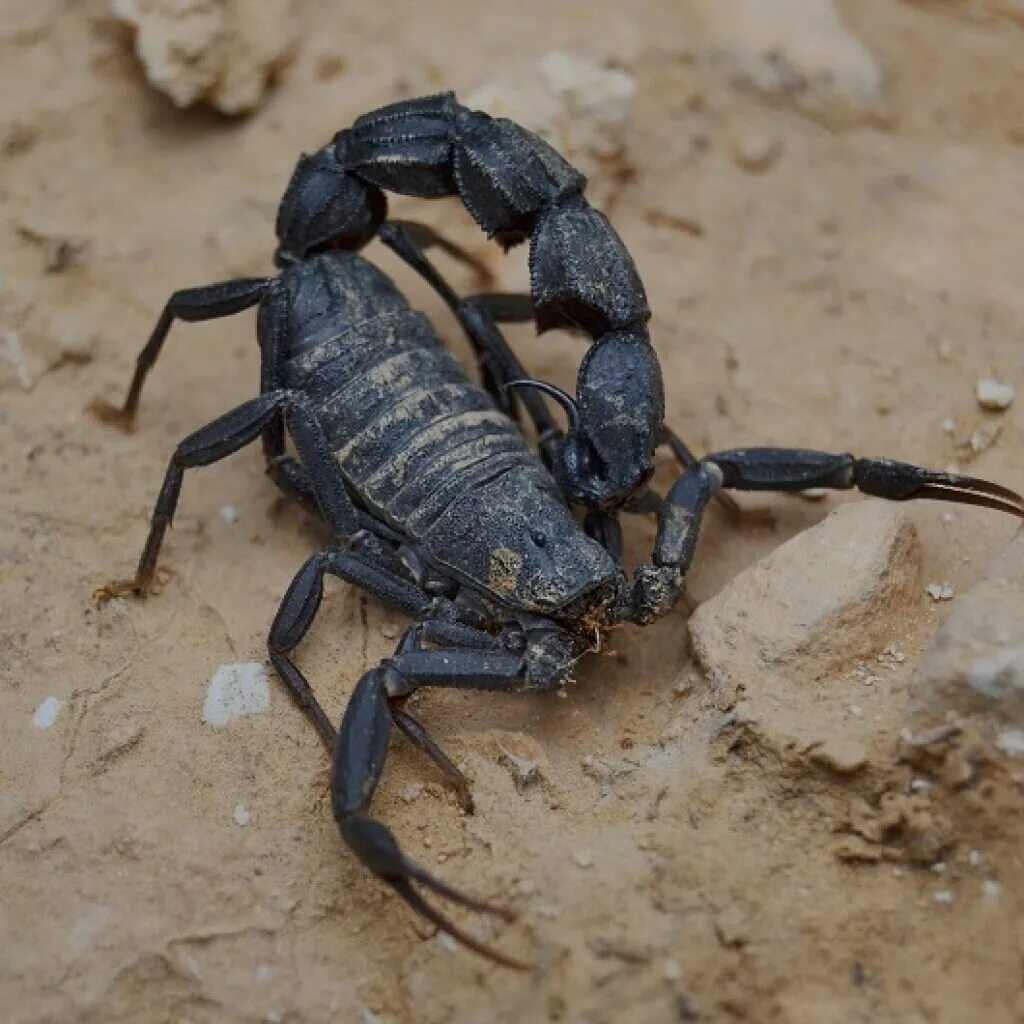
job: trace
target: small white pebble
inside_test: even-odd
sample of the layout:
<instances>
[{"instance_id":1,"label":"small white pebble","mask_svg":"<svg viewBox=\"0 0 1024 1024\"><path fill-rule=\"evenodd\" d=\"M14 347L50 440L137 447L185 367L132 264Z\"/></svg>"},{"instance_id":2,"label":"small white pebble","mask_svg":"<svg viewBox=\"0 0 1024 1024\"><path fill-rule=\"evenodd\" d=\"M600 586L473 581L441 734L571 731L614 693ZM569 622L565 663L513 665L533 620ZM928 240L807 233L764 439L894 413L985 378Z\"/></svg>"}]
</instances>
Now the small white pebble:
<instances>
[{"instance_id":1,"label":"small white pebble","mask_svg":"<svg viewBox=\"0 0 1024 1024\"><path fill-rule=\"evenodd\" d=\"M1000 883L992 879L986 879L982 885L982 890L985 896L990 899L996 899L1001 895L1002 887Z\"/></svg>"},{"instance_id":2,"label":"small white pebble","mask_svg":"<svg viewBox=\"0 0 1024 1024\"><path fill-rule=\"evenodd\" d=\"M664 963L663 971L663 975L666 981L674 982L680 980L682 977L681 967L677 961L671 958L667 958Z\"/></svg>"},{"instance_id":3,"label":"small white pebble","mask_svg":"<svg viewBox=\"0 0 1024 1024\"><path fill-rule=\"evenodd\" d=\"M1000 436L1002 429L1001 423L994 421L982 426L972 434L969 440L970 450L975 454L980 454L988 450ZM958 467L950 471L955 473L959 471Z\"/></svg>"},{"instance_id":4,"label":"small white pebble","mask_svg":"<svg viewBox=\"0 0 1024 1024\"><path fill-rule=\"evenodd\" d=\"M935 903L941 905L952 905L954 901L954 894L949 890L940 890L935 893L933 897Z\"/></svg>"},{"instance_id":5,"label":"small white pebble","mask_svg":"<svg viewBox=\"0 0 1024 1024\"><path fill-rule=\"evenodd\" d=\"M927 585L925 589L927 594L936 602L947 601L952 600L955 592L953 586L947 582L932 582Z\"/></svg>"},{"instance_id":6,"label":"small white pebble","mask_svg":"<svg viewBox=\"0 0 1024 1024\"><path fill-rule=\"evenodd\" d=\"M946 872L947 868L946 862L942 861L936 861L931 866L931 870L937 874L942 874Z\"/></svg>"},{"instance_id":7,"label":"small white pebble","mask_svg":"<svg viewBox=\"0 0 1024 1024\"><path fill-rule=\"evenodd\" d=\"M971 867L976 868L980 866L984 861L984 855L980 850L972 849L969 853L968 860Z\"/></svg>"},{"instance_id":8,"label":"small white pebble","mask_svg":"<svg viewBox=\"0 0 1024 1024\"><path fill-rule=\"evenodd\" d=\"M35 727L41 729L49 729L54 723L61 707L61 702L54 696L48 696L38 706L33 716L32 722Z\"/></svg>"},{"instance_id":9,"label":"small white pebble","mask_svg":"<svg viewBox=\"0 0 1024 1024\"><path fill-rule=\"evenodd\" d=\"M989 410L1000 411L1007 409L1013 403L1015 396L1014 388L1010 385L991 378L983 378L976 383L976 396L979 404L984 408Z\"/></svg>"},{"instance_id":10,"label":"small white pebble","mask_svg":"<svg viewBox=\"0 0 1024 1024\"><path fill-rule=\"evenodd\" d=\"M593 866L593 856L590 850L583 849L575 852L572 859L576 865L582 868L589 868Z\"/></svg>"},{"instance_id":11,"label":"small white pebble","mask_svg":"<svg viewBox=\"0 0 1024 1024\"><path fill-rule=\"evenodd\" d=\"M412 782L405 787L401 793L402 799L407 803L412 803L421 795L424 789L424 784L420 782Z\"/></svg>"},{"instance_id":12,"label":"small white pebble","mask_svg":"<svg viewBox=\"0 0 1024 1024\"><path fill-rule=\"evenodd\" d=\"M233 811L233 819L237 825L242 826L248 825L251 819L251 812L244 804L237 804Z\"/></svg>"},{"instance_id":13,"label":"small white pebble","mask_svg":"<svg viewBox=\"0 0 1024 1024\"><path fill-rule=\"evenodd\" d=\"M995 742L998 749L1007 756L1016 757L1024 757L1024 729L1011 728L1004 730L997 735Z\"/></svg>"},{"instance_id":14,"label":"small white pebble","mask_svg":"<svg viewBox=\"0 0 1024 1024\"><path fill-rule=\"evenodd\" d=\"M917 793L926 792L931 789L933 785L931 781L923 778L913 778L910 783L910 787L911 791Z\"/></svg>"},{"instance_id":15,"label":"small white pebble","mask_svg":"<svg viewBox=\"0 0 1024 1024\"><path fill-rule=\"evenodd\" d=\"M956 428L955 420L951 417L947 417L942 421L940 425L943 432L950 435L954 433Z\"/></svg>"},{"instance_id":16,"label":"small white pebble","mask_svg":"<svg viewBox=\"0 0 1024 1024\"><path fill-rule=\"evenodd\" d=\"M809 488L799 492L800 496L808 500L815 501L821 500L828 496L829 492L828 488Z\"/></svg>"},{"instance_id":17,"label":"small white pebble","mask_svg":"<svg viewBox=\"0 0 1024 1024\"><path fill-rule=\"evenodd\" d=\"M859 705L855 704L849 704L848 709L849 713L856 717L861 717L863 714L863 710Z\"/></svg>"},{"instance_id":18,"label":"small white pebble","mask_svg":"<svg viewBox=\"0 0 1024 1024\"><path fill-rule=\"evenodd\" d=\"M954 513L948 511L943 513L941 519L943 523L947 525L951 524L955 521L956 517Z\"/></svg>"},{"instance_id":19,"label":"small white pebble","mask_svg":"<svg viewBox=\"0 0 1024 1024\"><path fill-rule=\"evenodd\" d=\"M439 932L437 935L437 939L442 948L451 953L457 951L458 945L456 941L452 936L445 932Z\"/></svg>"},{"instance_id":20,"label":"small white pebble","mask_svg":"<svg viewBox=\"0 0 1024 1024\"><path fill-rule=\"evenodd\" d=\"M270 692L269 681L264 666L257 662L222 665L211 678L203 707L202 720L216 728L224 727L237 717L266 709L270 703Z\"/></svg>"},{"instance_id":21,"label":"small white pebble","mask_svg":"<svg viewBox=\"0 0 1024 1024\"><path fill-rule=\"evenodd\" d=\"M267 964L261 964L257 966L256 973L256 981L260 984L264 984L268 982L271 974L271 967Z\"/></svg>"},{"instance_id":22,"label":"small white pebble","mask_svg":"<svg viewBox=\"0 0 1024 1024\"><path fill-rule=\"evenodd\" d=\"M236 508L232 505L228 504L220 507L219 514L225 524L232 525L238 521L238 514Z\"/></svg>"}]
</instances>

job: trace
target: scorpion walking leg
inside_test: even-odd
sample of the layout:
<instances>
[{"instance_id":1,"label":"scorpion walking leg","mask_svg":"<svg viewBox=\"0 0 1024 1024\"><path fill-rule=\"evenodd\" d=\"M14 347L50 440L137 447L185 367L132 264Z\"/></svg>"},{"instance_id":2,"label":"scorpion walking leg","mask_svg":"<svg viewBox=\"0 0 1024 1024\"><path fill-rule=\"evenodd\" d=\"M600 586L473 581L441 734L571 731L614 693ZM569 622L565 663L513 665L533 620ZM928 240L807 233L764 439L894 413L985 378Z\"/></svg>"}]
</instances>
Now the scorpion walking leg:
<instances>
[{"instance_id":1,"label":"scorpion walking leg","mask_svg":"<svg viewBox=\"0 0 1024 1024\"><path fill-rule=\"evenodd\" d=\"M532 685L525 656L481 650L402 650L410 646L406 637L395 656L362 677L348 705L338 734L332 778L332 803L343 839L365 866L399 893L413 909L469 948L505 966L524 969L526 965L512 959L467 934L423 898L413 883L470 909L511 919L511 912L469 897L432 876L402 852L394 836L385 826L368 815L369 805L383 770L393 718L388 703L425 685L503 691L523 689Z\"/></svg>"},{"instance_id":2,"label":"scorpion walking leg","mask_svg":"<svg viewBox=\"0 0 1024 1024\"><path fill-rule=\"evenodd\" d=\"M533 322L532 301L528 295L495 293L478 295L462 300L431 263L401 222L386 222L380 229L379 238L424 279L446 303L458 320L469 339L481 368L484 385L499 408L508 415L513 415L516 401L503 389L510 381L522 379L528 375L496 326L496 322ZM523 393L518 396L523 402L540 438L554 438L559 432L542 399L533 393Z\"/></svg>"},{"instance_id":3,"label":"scorpion walking leg","mask_svg":"<svg viewBox=\"0 0 1024 1024\"><path fill-rule=\"evenodd\" d=\"M1024 498L1005 487L974 477L929 470L910 464L879 458L858 458L850 454L834 454L802 449L767 448L748 448L716 453L708 456L704 462L715 465L721 474L723 486L743 490L799 491L810 488L857 489L866 494L894 501L932 499L986 507L1024 517Z\"/></svg>"},{"instance_id":4,"label":"scorpion walking leg","mask_svg":"<svg viewBox=\"0 0 1024 1024\"><path fill-rule=\"evenodd\" d=\"M328 749L333 750L336 740L336 731L315 696L304 674L294 663L290 655L308 633L322 601L324 577L328 573L351 583L410 614L422 616L431 605L431 598L384 563L372 548L355 552L333 549L312 555L297 573L285 594L271 628L268 644L270 659L298 706L312 721ZM403 708L406 698L402 697L389 702L395 722L411 742L435 762L452 785L461 806L470 814L473 809L468 784L464 776L429 736L423 726ZM460 615L457 606L443 600L433 605L446 619L427 619L414 630L417 645L421 634L432 641L486 649L496 647L500 642L489 634L452 620ZM405 640L400 650L411 649L411 640Z\"/></svg>"},{"instance_id":5,"label":"scorpion walking leg","mask_svg":"<svg viewBox=\"0 0 1024 1024\"><path fill-rule=\"evenodd\" d=\"M136 414L145 378L155 363L175 319L197 322L220 318L240 312L256 304L267 290L272 280L264 278L242 278L215 284L177 291L168 300L147 342L137 358L136 368L123 406L118 408L101 401L94 402L93 409L100 418L128 427L132 425Z\"/></svg>"},{"instance_id":6,"label":"scorpion walking leg","mask_svg":"<svg viewBox=\"0 0 1024 1024\"><path fill-rule=\"evenodd\" d=\"M316 698L304 675L289 656L306 635L322 602L324 576L329 573L372 593L411 614L421 614L431 601L427 595L380 562L373 564L374 552L359 553L333 549L312 555L297 573L287 590L273 622L268 640L269 658L298 706L313 722L329 750L334 749L336 730Z\"/></svg>"},{"instance_id":7,"label":"scorpion walking leg","mask_svg":"<svg viewBox=\"0 0 1024 1024\"><path fill-rule=\"evenodd\" d=\"M663 437L662 441L671 451L684 470L689 469L697 465L700 461L678 434L666 425L663 429ZM743 515L743 509L732 496L720 491L715 494L715 499L732 517L738 519Z\"/></svg>"},{"instance_id":8,"label":"scorpion walking leg","mask_svg":"<svg viewBox=\"0 0 1024 1024\"><path fill-rule=\"evenodd\" d=\"M130 592L143 595L152 583L163 538L171 522L180 494L185 469L210 465L237 451L259 437L269 423L284 410L297 449L310 473L314 491L323 516L336 535L350 538L359 530L359 521L356 511L333 467L321 429L304 394L282 390L263 395L243 404L186 438L172 455L154 510L149 534L134 579L113 582L97 591L96 598L101 601Z\"/></svg>"},{"instance_id":9,"label":"scorpion walking leg","mask_svg":"<svg viewBox=\"0 0 1024 1024\"><path fill-rule=\"evenodd\" d=\"M416 222L395 219L385 222L403 231L411 243L421 250L436 248L473 270L483 285L490 285L493 281L493 275L488 266L480 259L465 249L441 235L428 225Z\"/></svg>"}]
</instances>

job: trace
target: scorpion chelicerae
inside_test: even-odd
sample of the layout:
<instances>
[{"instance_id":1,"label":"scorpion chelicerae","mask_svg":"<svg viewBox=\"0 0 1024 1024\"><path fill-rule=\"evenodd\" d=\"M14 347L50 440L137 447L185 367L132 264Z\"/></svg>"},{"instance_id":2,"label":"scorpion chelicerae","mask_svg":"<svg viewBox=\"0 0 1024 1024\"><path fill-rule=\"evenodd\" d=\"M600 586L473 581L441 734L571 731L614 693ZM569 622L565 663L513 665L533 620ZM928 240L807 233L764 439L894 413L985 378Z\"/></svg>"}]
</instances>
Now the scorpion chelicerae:
<instances>
[{"instance_id":1,"label":"scorpion chelicerae","mask_svg":"<svg viewBox=\"0 0 1024 1024\"><path fill-rule=\"evenodd\" d=\"M333 753L331 801L344 840L364 865L440 929L499 964L524 966L465 932L424 897L419 887L477 911L511 916L440 881L403 853L389 829L369 815L394 726L439 766L467 812L472 806L468 783L404 704L419 687L549 691L563 686L578 659L620 622L645 624L669 611L681 595L707 502L724 489L796 491L819 487L858 490L892 500L935 497L1024 515L1024 499L997 484L897 462L797 449L747 448L696 458L665 425L661 371L647 332L648 302L629 253L607 219L584 200L584 178L540 138L509 121L463 108L451 93L393 104L359 119L316 154L301 158L281 203L277 220L276 277L236 280L174 293L143 350L124 406L103 412L128 424L136 413L141 389L174 320L208 320L258 305L261 393L185 439L171 457L136 575L100 589L99 598L148 591L187 468L209 465L261 437L270 473L283 490L316 502L334 543L307 559L287 590L268 637L271 663ZM360 678L336 731L292 657L317 613L328 573L353 583L414 617L392 656ZM422 225L388 220L384 190L427 198L458 195L483 229L505 247L530 240L531 296L490 293L459 299L425 255L434 246L472 265L473 257ZM387 277L356 252L377 236L434 286L458 317L480 363L482 386L475 385ZM580 367L575 398L527 375L496 324L532 319L539 329L582 330L594 340ZM619 512L654 512L658 528L651 558L628 575L623 570ZM685 469L663 499L647 487L661 443L672 448ZM532 450L516 423L521 402L537 435L538 451ZM554 397L566 411L568 430L560 430L542 395Z\"/></svg>"}]
</instances>

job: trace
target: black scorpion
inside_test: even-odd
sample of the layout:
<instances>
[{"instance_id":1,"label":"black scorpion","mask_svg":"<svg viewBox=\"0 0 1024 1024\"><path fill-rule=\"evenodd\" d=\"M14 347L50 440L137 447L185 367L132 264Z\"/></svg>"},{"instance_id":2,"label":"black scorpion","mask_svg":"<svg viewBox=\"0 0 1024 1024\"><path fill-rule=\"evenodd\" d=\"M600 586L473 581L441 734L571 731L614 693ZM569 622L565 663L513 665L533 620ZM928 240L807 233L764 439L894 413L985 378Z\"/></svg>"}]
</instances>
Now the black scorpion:
<instances>
[{"instance_id":1,"label":"black scorpion","mask_svg":"<svg viewBox=\"0 0 1024 1024\"><path fill-rule=\"evenodd\" d=\"M699 460L665 426L661 372L646 329L650 309L630 255L606 218L585 202L583 177L542 140L512 122L467 109L445 94L397 103L360 118L315 155L301 158L279 208L275 277L236 280L174 293L143 350L124 406L107 412L130 423L144 382L174 320L205 321L258 305L261 393L185 439L172 455L135 578L108 584L98 596L148 591L187 468L209 465L261 437L270 474L286 492L314 499L335 543L309 558L290 584L270 631L270 660L333 754L331 801L344 840L360 861L442 931L503 965L524 966L467 934L424 898L416 884L473 910L510 916L439 881L403 853L389 829L368 815L394 725L439 766L467 811L472 807L467 780L403 705L414 690L430 686L509 691L551 691L564 685L578 660L619 622L647 623L670 610L681 594L707 502L720 489L797 491L817 487L850 489L893 500L932 498L979 505L1024 516L1024 499L997 484L887 460L795 449L753 448L716 453ZM340 576L414 617L391 658L361 676L337 732L291 657L319 609L326 574ZM473 258L424 226L387 220L384 190L427 198L458 195L485 232L506 247L529 239L532 295L484 294L461 301L424 255L431 245L472 264ZM455 312L479 359L483 386L474 385L388 278L355 252L377 236L431 283ZM576 399L526 375L495 324L532 319L540 331L558 327L584 331L595 340L580 366ZM621 564L620 511L655 512L658 527L651 559L626 576ZM668 444L686 468L663 500L648 488L657 445ZM539 453L533 452L515 423L521 401L536 431ZM556 397L568 414L568 431L559 430L540 393ZM286 452L286 429L298 457ZM569 509L582 506L582 526Z\"/></svg>"}]
</instances>

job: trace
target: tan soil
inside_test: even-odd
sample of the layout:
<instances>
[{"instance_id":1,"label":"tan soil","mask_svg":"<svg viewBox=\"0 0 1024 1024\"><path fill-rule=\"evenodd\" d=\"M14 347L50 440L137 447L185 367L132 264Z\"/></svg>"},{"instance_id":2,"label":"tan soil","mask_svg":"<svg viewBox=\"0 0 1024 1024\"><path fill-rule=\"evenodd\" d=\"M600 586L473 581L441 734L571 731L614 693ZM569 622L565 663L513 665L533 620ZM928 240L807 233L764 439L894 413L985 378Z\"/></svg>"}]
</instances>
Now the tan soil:
<instances>
[{"instance_id":1,"label":"tan soil","mask_svg":"<svg viewBox=\"0 0 1024 1024\"><path fill-rule=\"evenodd\" d=\"M688 652L685 609L647 630L622 631L561 698L426 693L417 698L422 719L472 777L477 814L464 817L432 768L397 740L376 807L414 855L452 881L523 911L494 941L537 964L532 976L502 971L433 937L345 852L330 814L324 751L274 680L270 708L216 730L200 721L207 682L221 664L259 660L280 593L320 535L306 515L276 495L255 448L189 480L163 561L171 571L158 597L92 609L92 588L133 566L169 451L188 432L254 392L257 362L251 315L175 329L143 401L138 431L124 436L86 414L91 399L121 395L135 355L171 289L267 269L275 204L296 157L381 102L448 87L466 93L553 48L623 58L639 85L631 150L636 173L617 190L612 214L648 285L673 424L699 449L770 442L891 455L942 467L957 458L956 442L996 417L977 408L974 383L987 375L1024 386L1024 23L1019 3L845 3L843 16L885 73L884 109L832 115L799 96L743 87L705 44L708 13L664 2L488 5L451 0L438 5L304 3L301 44L260 111L245 121L174 108L146 84L125 34L99 0L0 0L0 464L0 695L0 1016L6 1021L267 1021L440 1022L527 1021L1018 1022L1024 1020L1024 848L1019 771L966 745L900 762L899 732L915 657L950 607L925 597L891 624L891 642L908 656L876 666L886 685L869 690L846 673L819 682L858 703L871 726L869 766L844 774L820 758L782 758L724 728L733 696L704 680ZM390 651L401 617L335 585L300 659L334 716L362 671ZM932 505L907 509L920 534L924 578L968 590L1015 529L1008 517ZM778 497L774 528L711 514L689 589L696 604L835 505ZM399 204L487 256L506 288L522 284L524 253L501 258L454 204ZM1023 488L1020 406L998 417L1003 431L970 470ZM537 374L571 387L579 341L509 332ZM372 251L452 339L456 330L437 302L374 247ZM62 702L52 728L33 728L32 715L48 695ZM632 557L651 544L652 525L632 520ZM907 796L911 777L932 781L932 790Z\"/></svg>"}]
</instances>

